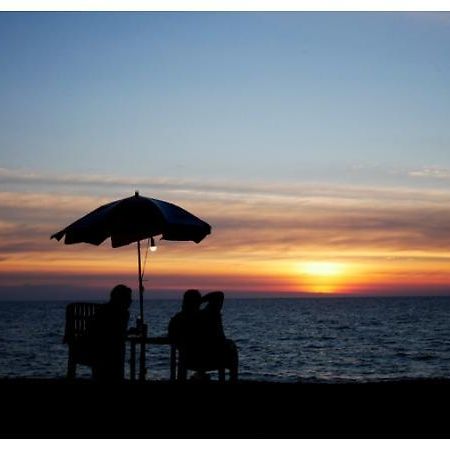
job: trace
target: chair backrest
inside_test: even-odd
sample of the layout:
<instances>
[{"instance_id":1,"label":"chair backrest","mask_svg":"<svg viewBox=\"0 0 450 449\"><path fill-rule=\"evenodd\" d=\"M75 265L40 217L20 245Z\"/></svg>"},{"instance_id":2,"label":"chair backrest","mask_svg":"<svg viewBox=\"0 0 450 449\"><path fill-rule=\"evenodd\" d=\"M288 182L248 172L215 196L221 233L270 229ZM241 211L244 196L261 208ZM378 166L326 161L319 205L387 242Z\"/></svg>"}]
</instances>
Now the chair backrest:
<instances>
[{"instance_id":1,"label":"chair backrest","mask_svg":"<svg viewBox=\"0 0 450 449\"><path fill-rule=\"evenodd\" d=\"M102 304L94 303L79 302L67 304L66 311L65 333L63 342L69 344L73 343L79 339L87 336L88 324L95 314L102 306Z\"/></svg>"}]
</instances>

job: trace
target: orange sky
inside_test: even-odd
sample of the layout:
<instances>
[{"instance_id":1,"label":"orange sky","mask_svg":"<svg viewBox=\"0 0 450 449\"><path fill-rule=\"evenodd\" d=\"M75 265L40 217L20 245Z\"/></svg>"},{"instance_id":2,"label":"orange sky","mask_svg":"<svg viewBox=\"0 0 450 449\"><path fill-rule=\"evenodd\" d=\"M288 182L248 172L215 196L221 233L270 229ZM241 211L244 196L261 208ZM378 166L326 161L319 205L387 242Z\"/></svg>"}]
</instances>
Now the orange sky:
<instances>
[{"instance_id":1,"label":"orange sky","mask_svg":"<svg viewBox=\"0 0 450 449\"><path fill-rule=\"evenodd\" d=\"M160 290L180 291L194 287L201 290L222 289L234 295L312 295L320 293L340 295L369 295L450 294L450 232L447 225L450 221L450 193L432 190L376 189L326 185L246 185L226 186L214 185L197 187L190 185L166 188L163 182L154 193L141 189L141 195L154 196L178 204L211 224L213 233L198 245L190 242L158 242L158 252L149 253L146 269L147 295ZM36 193L28 189L0 192L0 278L1 286L18 287L24 284L37 285L92 286L106 289L114 283L125 282L136 288L136 245L112 250L108 240L99 247L83 244L66 246L49 238L51 234L103 203L129 195L134 189L113 190L100 196L88 195L79 188L57 193L53 187Z\"/></svg>"}]
</instances>

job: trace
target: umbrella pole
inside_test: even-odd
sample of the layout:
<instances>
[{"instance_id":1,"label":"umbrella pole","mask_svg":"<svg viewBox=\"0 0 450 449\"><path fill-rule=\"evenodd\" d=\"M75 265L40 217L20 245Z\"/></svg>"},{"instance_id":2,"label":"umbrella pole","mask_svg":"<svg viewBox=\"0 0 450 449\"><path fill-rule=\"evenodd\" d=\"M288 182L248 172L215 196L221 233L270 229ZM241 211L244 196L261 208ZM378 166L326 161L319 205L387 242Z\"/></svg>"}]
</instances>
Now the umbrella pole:
<instances>
[{"instance_id":1,"label":"umbrella pole","mask_svg":"<svg viewBox=\"0 0 450 449\"><path fill-rule=\"evenodd\" d=\"M140 239L137 243L138 257L138 274L139 286L140 316L141 324L144 324L143 299L143 290L144 292L142 276L141 259L141 252Z\"/></svg>"},{"instance_id":2,"label":"umbrella pole","mask_svg":"<svg viewBox=\"0 0 450 449\"><path fill-rule=\"evenodd\" d=\"M140 353L139 380L144 381L146 372L145 365L145 340L147 336L147 331L146 327L144 323L143 302L143 290L144 292L143 284L141 262L141 256L140 239L137 243L138 255L138 266L139 288L140 314L140 322L138 327L140 331L142 339L140 343Z\"/></svg>"}]
</instances>

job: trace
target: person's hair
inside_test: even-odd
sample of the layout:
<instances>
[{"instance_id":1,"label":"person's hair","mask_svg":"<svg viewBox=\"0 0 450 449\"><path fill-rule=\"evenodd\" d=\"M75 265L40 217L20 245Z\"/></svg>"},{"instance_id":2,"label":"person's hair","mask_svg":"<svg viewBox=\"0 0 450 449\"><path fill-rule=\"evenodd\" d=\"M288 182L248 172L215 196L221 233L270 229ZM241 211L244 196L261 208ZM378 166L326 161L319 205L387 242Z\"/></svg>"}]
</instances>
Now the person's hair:
<instances>
[{"instance_id":1,"label":"person's hair","mask_svg":"<svg viewBox=\"0 0 450 449\"><path fill-rule=\"evenodd\" d=\"M198 310L200 306L202 299L201 295L199 291L195 289L190 289L185 292L183 296L182 311L185 312L190 312Z\"/></svg>"},{"instance_id":2,"label":"person's hair","mask_svg":"<svg viewBox=\"0 0 450 449\"><path fill-rule=\"evenodd\" d=\"M110 293L110 304L124 306L128 307L131 303L131 296L132 290L125 285L119 284L112 289Z\"/></svg>"}]
</instances>

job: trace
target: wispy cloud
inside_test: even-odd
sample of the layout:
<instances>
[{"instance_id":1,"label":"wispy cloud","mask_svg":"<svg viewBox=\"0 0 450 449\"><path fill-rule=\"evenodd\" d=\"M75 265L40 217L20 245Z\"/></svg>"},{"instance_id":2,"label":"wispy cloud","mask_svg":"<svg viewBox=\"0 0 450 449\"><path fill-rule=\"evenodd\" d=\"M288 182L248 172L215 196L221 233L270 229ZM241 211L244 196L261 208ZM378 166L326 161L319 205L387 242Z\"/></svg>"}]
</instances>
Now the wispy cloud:
<instances>
[{"instance_id":1,"label":"wispy cloud","mask_svg":"<svg viewBox=\"0 0 450 449\"><path fill-rule=\"evenodd\" d=\"M241 274L261 273L256 279L271 278L271 285L277 285L275 273L282 280L282 268L295 261L322 258L338 259L363 264L386 264L389 257L399 264L413 254L415 262L441 270L448 265L448 249L450 245L450 190L444 189L372 188L365 186L353 186L318 184L263 185L255 183L231 184L190 180L160 180L155 183L163 194L163 199L177 203L209 222L213 227L213 233L199 245L165 242L157 256L158 263L154 270L170 284L170 275L182 279L194 278L223 279L224 285L230 285L234 281L225 282L227 272L236 281ZM70 248L49 239L50 235L99 205L117 199L108 189L95 196L68 190L58 195L51 191L35 192L33 188L15 190L9 184L9 191L0 192L0 269L6 280L9 272L20 278L20 274L35 270L36 274L68 271L73 267L80 277L96 268L97 275L108 270L115 263L114 273L124 270L131 274L135 268L135 249L130 247L115 253L113 258L108 244L96 248L89 245L76 245ZM84 185L94 179L113 188L120 184L116 178L98 176L93 178L71 177L75 186ZM48 189L48 177L35 174L32 179L39 178ZM22 174L10 173L19 187ZM57 175L53 181L64 183Z\"/></svg>"},{"instance_id":2,"label":"wispy cloud","mask_svg":"<svg viewBox=\"0 0 450 449\"><path fill-rule=\"evenodd\" d=\"M4 185L3 192L27 192L26 196L22 197L25 206L33 201L32 188L38 185L43 188L38 193L50 193L46 199L47 203L57 196L59 205L75 200L96 201L102 198L115 200L118 189L124 195L134 193L134 189L139 188L145 189L144 195L153 196L153 191L195 199L200 195L205 199L211 197L216 201L222 194L227 200L233 198L254 200L279 199L294 199L306 201L312 197L317 200L321 198L338 198L342 201L356 199L367 199L373 195L373 201L388 199L405 200L425 200L450 198L450 190L413 188L362 186L342 183L338 184L291 182L287 183L249 182L200 180L185 178L162 178L122 177L100 174L89 175L77 174L66 174L62 175L0 168L0 184ZM444 177L449 176L450 170L434 167L409 172L409 176L425 176ZM53 189L61 186L61 191Z\"/></svg>"},{"instance_id":3,"label":"wispy cloud","mask_svg":"<svg viewBox=\"0 0 450 449\"><path fill-rule=\"evenodd\" d=\"M234 186L186 181L178 186L184 185L184 194L177 195L169 191L175 184L161 181L158 185L168 188L166 199L174 201L205 219L213 225L214 233L208 246L212 250L254 249L261 248L306 248L324 247L340 249L362 247L366 248L381 247L394 249L417 248L441 248L450 242L450 232L447 225L450 219L450 191L442 190L375 188L349 186L313 185L264 186L243 184ZM117 198L110 196L95 196L21 192L1 192L0 197L0 234L15 241L23 239L36 240L47 236L103 203ZM106 182L116 183L112 178Z\"/></svg>"},{"instance_id":4,"label":"wispy cloud","mask_svg":"<svg viewBox=\"0 0 450 449\"><path fill-rule=\"evenodd\" d=\"M428 167L424 168L410 171L409 174L411 177L422 178L446 179L450 179L450 169L446 168L432 167Z\"/></svg>"}]
</instances>

